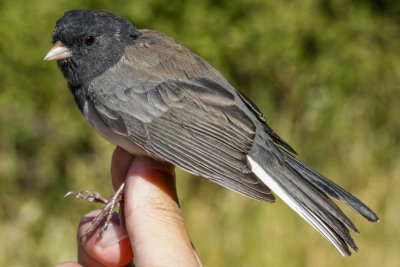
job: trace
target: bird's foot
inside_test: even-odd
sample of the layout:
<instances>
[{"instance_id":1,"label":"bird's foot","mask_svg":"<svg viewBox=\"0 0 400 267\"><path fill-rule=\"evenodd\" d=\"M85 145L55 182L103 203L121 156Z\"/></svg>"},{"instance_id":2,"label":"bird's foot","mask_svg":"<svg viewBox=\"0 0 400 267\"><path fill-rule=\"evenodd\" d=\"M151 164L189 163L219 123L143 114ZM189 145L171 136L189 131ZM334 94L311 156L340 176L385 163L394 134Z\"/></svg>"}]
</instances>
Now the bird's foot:
<instances>
[{"instance_id":1,"label":"bird's foot","mask_svg":"<svg viewBox=\"0 0 400 267\"><path fill-rule=\"evenodd\" d=\"M96 191L70 191L63 197L67 197L74 194L76 198L84 199L93 202L101 203L105 204L105 205L99 214L92 220L92 224L79 239L83 239L85 236L92 235L94 231L97 227L101 226L99 233L99 238L102 238L102 233L106 230L108 226L111 221L112 215L116 207L121 205L123 196L124 182L114 194L108 199L104 197Z\"/></svg>"}]
</instances>

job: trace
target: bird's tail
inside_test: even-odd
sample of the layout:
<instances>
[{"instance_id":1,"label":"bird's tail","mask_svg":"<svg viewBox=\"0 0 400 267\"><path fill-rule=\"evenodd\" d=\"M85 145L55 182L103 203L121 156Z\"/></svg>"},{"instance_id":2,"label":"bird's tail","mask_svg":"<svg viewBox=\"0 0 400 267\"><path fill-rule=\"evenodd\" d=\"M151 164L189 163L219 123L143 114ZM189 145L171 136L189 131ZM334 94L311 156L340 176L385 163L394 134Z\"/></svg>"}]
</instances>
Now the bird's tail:
<instances>
[{"instance_id":1,"label":"bird's tail","mask_svg":"<svg viewBox=\"0 0 400 267\"><path fill-rule=\"evenodd\" d=\"M357 247L349 232L348 228L358 233L357 228L343 212L329 197L342 201L370 221L377 222L378 218L376 214L358 199L343 189L303 163L292 156L281 148L271 144L271 147L255 144L251 152L248 157L252 170L262 182L266 185L279 197L334 245L343 256L351 254L349 246L357 252Z\"/></svg>"}]
</instances>

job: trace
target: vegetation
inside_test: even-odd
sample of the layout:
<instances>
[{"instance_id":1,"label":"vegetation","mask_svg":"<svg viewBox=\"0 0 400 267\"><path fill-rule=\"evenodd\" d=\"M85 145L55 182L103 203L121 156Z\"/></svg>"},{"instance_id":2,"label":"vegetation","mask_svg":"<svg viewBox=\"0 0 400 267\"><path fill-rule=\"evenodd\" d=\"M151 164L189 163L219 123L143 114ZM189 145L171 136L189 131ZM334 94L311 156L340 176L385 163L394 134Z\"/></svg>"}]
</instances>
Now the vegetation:
<instances>
[{"instance_id":1,"label":"vegetation","mask_svg":"<svg viewBox=\"0 0 400 267\"><path fill-rule=\"evenodd\" d=\"M66 191L78 189L97 190L107 195L113 193L108 171L113 146L102 140L83 120L55 63L42 62L43 57L50 47L50 37L56 22L68 9L85 8L105 10L129 19L139 28L149 28L164 32L207 60L223 73L232 84L247 94L264 112L273 128L300 153L300 158L363 200L380 215L381 223L372 224L345 208L362 233L354 237L361 251L352 258L342 258L327 241L279 200L273 205L251 200L178 170L177 176L178 190L185 219L191 237L205 266L399 266L400 182L400 3L394 0L294 0L290 1L244 0L163 1L159 0L116 1L96 0L28 1L0 1L0 266L48 266L61 261L76 259L75 233L80 217L86 212L98 206L62 197Z\"/></svg>"}]
</instances>

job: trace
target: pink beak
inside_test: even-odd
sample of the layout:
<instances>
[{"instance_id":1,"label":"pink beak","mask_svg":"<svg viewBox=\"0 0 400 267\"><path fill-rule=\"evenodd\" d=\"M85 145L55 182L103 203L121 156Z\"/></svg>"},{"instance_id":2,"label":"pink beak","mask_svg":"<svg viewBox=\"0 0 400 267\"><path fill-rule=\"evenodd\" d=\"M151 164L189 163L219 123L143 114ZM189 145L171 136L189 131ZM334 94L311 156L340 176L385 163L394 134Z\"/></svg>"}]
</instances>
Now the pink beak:
<instances>
[{"instance_id":1,"label":"pink beak","mask_svg":"<svg viewBox=\"0 0 400 267\"><path fill-rule=\"evenodd\" d=\"M49 51L44 58L45 61L55 60L59 60L71 57L72 55L72 53L70 49L66 47L59 41L57 41L52 47Z\"/></svg>"}]
</instances>

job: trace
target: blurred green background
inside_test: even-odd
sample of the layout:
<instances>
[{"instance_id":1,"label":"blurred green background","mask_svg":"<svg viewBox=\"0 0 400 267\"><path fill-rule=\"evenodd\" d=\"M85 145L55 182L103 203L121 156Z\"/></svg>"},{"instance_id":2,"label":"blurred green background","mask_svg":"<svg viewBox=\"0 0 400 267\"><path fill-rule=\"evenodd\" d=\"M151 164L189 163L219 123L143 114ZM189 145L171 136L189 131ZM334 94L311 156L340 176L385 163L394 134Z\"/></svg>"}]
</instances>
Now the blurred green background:
<instances>
[{"instance_id":1,"label":"blurred green background","mask_svg":"<svg viewBox=\"0 0 400 267\"><path fill-rule=\"evenodd\" d=\"M50 38L56 21L69 9L84 8L99 9L117 14L128 19L139 28L154 29L168 34L219 69L232 84L247 94L264 112L273 128L300 153L300 158L360 198L378 213L382 222L373 225L344 207L362 234L354 236L360 251L350 258L342 258L324 238L279 200L273 205L251 200L178 170L178 190L187 228L205 266L400 266L400 122L400 2L395 0L299 0L285 1L249 0L163 1L159 0L125 1L90 0L34 1L0 1L0 266L48 266L61 261L76 259L75 231L81 215L98 206L72 199L63 199L64 192L77 189L97 190L107 195L112 193L109 172L110 158L114 147L101 139L83 120L67 88L66 83L54 62L42 62L50 46Z\"/></svg>"}]
</instances>

